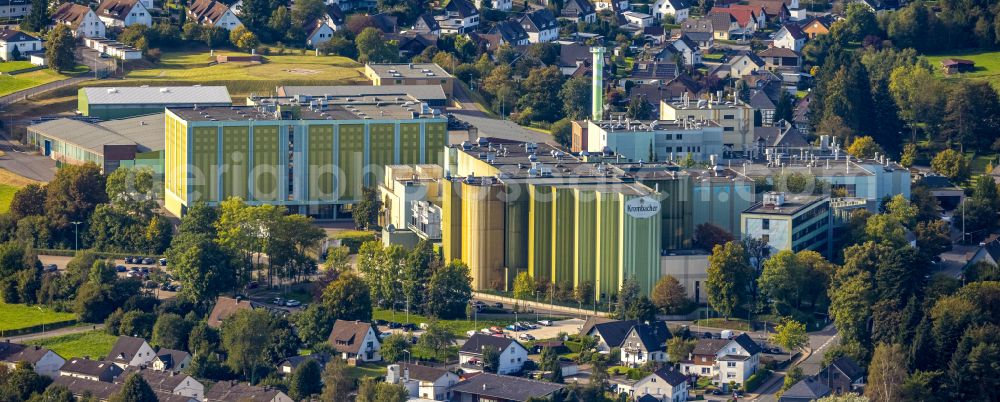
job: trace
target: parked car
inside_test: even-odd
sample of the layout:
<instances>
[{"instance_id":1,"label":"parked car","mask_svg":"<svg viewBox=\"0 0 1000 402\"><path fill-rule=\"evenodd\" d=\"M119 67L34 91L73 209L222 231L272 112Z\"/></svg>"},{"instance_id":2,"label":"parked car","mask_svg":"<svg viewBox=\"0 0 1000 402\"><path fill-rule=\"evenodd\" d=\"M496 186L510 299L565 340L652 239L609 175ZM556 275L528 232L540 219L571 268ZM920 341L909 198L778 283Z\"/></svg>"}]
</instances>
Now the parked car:
<instances>
[{"instance_id":1,"label":"parked car","mask_svg":"<svg viewBox=\"0 0 1000 402\"><path fill-rule=\"evenodd\" d=\"M144 284L145 287L149 289L153 289L157 288L157 283L151 280L147 280Z\"/></svg>"},{"instance_id":2,"label":"parked car","mask_svg":"<svg viewBox=\"0 0 1000 402\"><path fill-rule=\"evenodd\" d=\"M387 322L387 324L388 328L393 329L397 329L402 327L402 325L400 323L396 322Z\"/></svg>"},{"instance_id":3,"label":"parked car","mask_svg":"<svg viewBox=\"0 0 1000 402\"><path fill-rule=\"evenodd\" d=\"M493 326L489 328L490 331L495 334L503 334L503 329L499 327L495 326Z\"/></svg>"},{"instance_id":4,"label":"parked car","mask_svg":"<svg viewBox=\"0 0 1000 402\"><path fill-rule=\"evenodd\" d=\"M160 286L160 290L164 290L166 291L170 290L172 284L165 282Z\"/></svg>"},{"instance_id":5,"label":"parked car","mask_svg":"<svg viewBox=\"0 0 1000 402\"><path fill-rule=\"evenodd\" d=\"M388 321L379 319L375 319L374 321L373 319L374 324L378 326L384 326L388 324Z\"/></svg>"},{"instance_id":6,"label":"parked car","mask_svg":"<svg viewBox=\"0 0 1000 402\"><path fill-rule=\"evenodd\" d=\"M402 325L402 328L408 331L416 331L418 328L416 324L412 323L407 323Z\"/></svg>"},{"instance_id":7,"label":"parked car","mask_svg":"<svg viewBox=\"0 0 1000 402\"><path fill-rule=\"evenodd\" d=\"M552 326L553 324L551 320L541 320L537 322L543 326Z\"/></svg>"},{"instance_id":8,"label":"parked car","mask_svg":"<svg viewBox=\"0 0 1000 402\"><path fill-rule=\"evenodd\" d=\"M277 297L273 299L272 303L276 305L284 305L284 299L280 297Z\"/></svg>"},{"instance_id":9,"label":"parked car","mask_svg":"<svg viewBox=\"0 0 1000 402\"><path fill-rule=\"evenodd\" d=\"M167 259L165 258L160 258L158 261L160 266L166 266L167 264Z\"/></svg>"},{"instance_id":10,"label":"parked car","mask_svg":"<svg viewBox=\"0 0 1000 402\"><path fill-rule=\"evenodd\" d=\"M152 258L147 257L142 260L142 264L147 265L151 265L155 263L155 260Z\"/></svg>"},{"instance_id":11,"label":"parked car","mask_svg":"<svg viewBox=\"0 0 1000 402\"><path fill-rule=\"evenodd\" d=\"M256 281L251 281L247 284L246 288L249 289L255 289L259 287L259 283Z\"/></svg>"},{"instance_id":12,"label":"parked car","mask_svg":"<svg viewBox=\"0 0 1000 402\"><path fill-rule=\"evenodd\" d=\"M47 264L45 267L45 271L48 272L55 272L59 269L58 268L56 264Z\"/></svg>"},{"instance_id":13,"label":"parked car","mask_svg":"<svg viewBox=\"0 0 1000 402\"><path fill-rule=\"evenodd\" d=\"M702 337L705 339L711 339L713 336L714 335L710 332L705 332Z\"/></svg>"},{"instance_id":14,"label":"parked car","mask_svg":"<svg viewBox=\"0 0 1000 402\"><path fill-rule=\"evenodd\" d=\"M478 332L474 330L470 330L466 332L466 335L469 337L471 337L477 333Z\"/></svg>"},{"instance_id":15,"label":"parked car","mask_svg":"<svg viewBox=\"0 0 1000 402\"><path fill-rule=\"evenodd\" d=\"M493 307L500 309L504 308L503 307L503 304L501 302L497 302L493 304Z\"/></svg>"},{"instance_id":16,"label":"parked car","mask_svg":"<svg viewBox=\"0 0 1000 402\"><path fill-rule=\"evenodd\" d=\"M290 307L296 307L301 305L301 302L300 302L296 300L288 300L285 302L285 306Z\"/></svg>"},{"instance_id":17,"label":"parked car","mask_svg":"<svg viewBox=\"0 0 1000 402\"><path fill-rule=\"evenodd\" d=\"M530 334L526 333L524 333L519 336L519 339L527 341L530 341L535 340L535 337Z\"/></svg>"},{"instance_id":18,"label":"parked car","mask_svg":"<svg viewBox=\"0 0 1000 402\"><path fill-rule=\"evenodd\" d=\"M129 270L123 265L117 265L116 267L116 271L121 273L122 272L126 272Z\"/></svg>"}]
</instances>

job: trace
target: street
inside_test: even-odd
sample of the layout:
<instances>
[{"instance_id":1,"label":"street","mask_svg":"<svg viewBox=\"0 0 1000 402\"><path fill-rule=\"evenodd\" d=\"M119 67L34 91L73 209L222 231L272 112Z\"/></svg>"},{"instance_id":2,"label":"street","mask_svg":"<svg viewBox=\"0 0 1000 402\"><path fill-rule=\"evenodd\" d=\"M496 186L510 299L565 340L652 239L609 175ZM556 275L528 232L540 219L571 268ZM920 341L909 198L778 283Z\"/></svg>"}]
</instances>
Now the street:
<instances>
[{"instance_id":1,"label":"street","mask_svg":"<svg viewBox=\"0 0 1000 402\"><path fill-rule=\"evenodd\" d=\"M6 130L0 130L0 150L6 154L0 158L0 168L5 169L13 173L29 179L44 182L51 181L54 177L56 169L56 165L54 160L43 155L38 154L24 146L18 145L15 141L9 140Z\"/></svg>"}]
</instances>

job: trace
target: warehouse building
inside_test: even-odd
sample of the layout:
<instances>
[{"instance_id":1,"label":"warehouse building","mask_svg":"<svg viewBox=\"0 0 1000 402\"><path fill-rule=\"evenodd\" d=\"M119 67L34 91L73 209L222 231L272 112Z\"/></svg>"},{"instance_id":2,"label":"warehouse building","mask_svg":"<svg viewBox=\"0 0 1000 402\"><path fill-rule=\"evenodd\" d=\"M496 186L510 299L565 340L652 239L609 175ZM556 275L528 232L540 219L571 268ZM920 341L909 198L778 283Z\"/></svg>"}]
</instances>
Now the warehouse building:
<instances>
[{"instance_id":1,"label":"warehouse building","mask_svg":"<svg viewBox=\"0 0 1000 402\"><path fill-rule=\"evenodd\" d=\"M659 193L629 177L615 173L612 167L595 156L586 161L541 144L492 142L481 138L476 144L465 143L447 148L445 165L447 173L442 186L442 243L445 260L460 259L469 266L475 289L510 289L518 272L527 271L536 279L576 287L585 281L594 284L596 301L603 302L616 293L625 277L635 277L643 291L648 293L659 278L659 264L661 227Z\"/></svg>"},{"instance_id":2,"label":"warehouse building","mask_svg":"<svg viewBox=\"0 0 1000 402\"><path fill-rule=\"evenodd\" d=\"M162 113L166 107L199 107L232 106L232 102L226 86L197 86L157 87L142 86L138 87L88 87L79 89L78 96L78 112L84 116L90 116L105 119L117 119L155 113Z\"/></svg>"},{"instance_id":3,"label":"warehouse building","mask_svg":"<svg viewBox=\"0 0 1000 402\"><path fill-rule=\"evenodd\" d=\"M446 120L424 104L367 97L344 97L329 99L315 99L305 103L288 100L260 101L257 106L231 107L169 107L166 112L165 183L165 202L168 210L179 216L194 202L204 201L211 205L230 197L241 197L249 203L283 205L292 211L322 219L349 218L351 205L360 198L363 186L374 185L383 174L386 165L403 164L439 164L442 159L442 150L446 142Z\"/></svg>"},{"instance_id":4,"label":"warehouse building","mask_svg":"<svg viewBox=\"0 0 1000 402\"><path fill-rule=\"evenodd\" d=\"M94 123L67 118L51 120L28 126L26 139L27 143L37 148L42 154L50 157L60 163L79 164L90 162L96 163L106 173L110 173L120 166L148 166L158 174L164 173L162 164L164 145L164 113Z\"/></svg>"},{"instance_id":5,"label":"warehouse building","mask_svg":"<svg viewBox=\"0 0 1000 402\"><path fill-rule=\"evenodd\" d=\"M403 85L383 86L361 85L340 85L336 86L279 86L276 91L278 97L294 97L298 96L317 97L346 97L350 96L363 97L367 96L395 98L400 97L408 97L412 100L425 103L433 107L442 107L447 106L447 97L441 85Z\"/></svg>"},{"instance_id":6,"label":"warehouse building","mask_svg":"<svg viewBox=\"0 0 1000 402\"><path fill-rule=\"evenodd\" d=\"M453 96L453 91L455 78L440 66L433 63L387 63L383 64L369 63L365 65L364 75L371 81L374 86L402 86L425 85L440 85L443 89L444 93L449 97Z\"/></svg>"}]
</instances>

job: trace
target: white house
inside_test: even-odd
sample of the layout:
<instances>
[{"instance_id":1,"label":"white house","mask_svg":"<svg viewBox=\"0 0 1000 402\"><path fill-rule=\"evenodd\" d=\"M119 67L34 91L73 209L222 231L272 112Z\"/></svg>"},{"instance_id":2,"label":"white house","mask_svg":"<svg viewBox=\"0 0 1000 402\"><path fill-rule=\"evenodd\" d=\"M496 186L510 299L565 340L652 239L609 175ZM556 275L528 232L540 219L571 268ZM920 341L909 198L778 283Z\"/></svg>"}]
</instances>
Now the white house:
<instances>
[{"instance_id":1,"label":"white house","mask_svg":"<svg viewBox=\"0 0 1000 402\"><path fill-rule=\"evenodd\" d=\"M482 371L483 361L483 352L487 347L492 347L499 351L500 355L497 372L503 375L517 373L521 370L523 365L528 359L528 350L518 342L511 338L499 337L477 333L472 336L462 347L459 351L459 361L463 371L470 372Z\"/></svg>"},{"instance_id":2,"label":"white house","mask_svg":"<svg viewBox=\"0 0 1000 402\"><path fill-rule=\"evenodd\" d=\"M182 396L192 398L201 401L205 399L205 388L204 384L190 376L177 371L158 371L133 367L125 371L115 379L115 383L124 383L128 376L134 373L138 373L155 392Z\"/></svg>"},{"instance_id":3,"label":"white house","mask_svg":"<svg viewBox=\"0 0 1000 402\"><path fill-rule=\"evenodd\" d=\"M27 58L27 54L29 53L43 50L41 39L17 30L10 30L4 29L0 31L0 57L5 61L11 61L15 48L22 59Z\"/></svg>"},{"instance_id":4,"label":"white house","mask_svg":"<svg viewBox=\"0 0 1000 402\"><path fill-rule=\"evenodd\" d=\"M643 13L632 11L626 11L621 14L626 19L627 23L635 26L641 28L652 26L654 21L653 16Z\"/></svg>"},{"instance_id":5,"label":"white house","mask_svg":"<svg viewBox=\"0 0 1000 402\"><path fill-rule=\"evenodd\" d=\"M51 18L54 24L61 24L69 26L76 37L106 37L106 25L89 7L73 3L64 3L53 13Z\"/></svg>"},{"instance_id":6,"label":"white house","mask_svg":"<svg viewBox=\"0 0 1000 402\"><path fill-rule=\"evenodd\" d=\"M140 24L148 26L152 26L152 17L147 9L140 0L104 0L99 5L96 12L99 18L109 27L126 27L136 24Z\"/></svg>"},{"instance_id":7,"label":"white house","mask_svg":"<svg viewBox=\"0 0 1000 402\"><path fill-rule=\"evenodd\" d=\"M774 47L790 49L796 52L801 52L806 42L807 36L797 24L786 24L775 34L773 42Z\"/></svg>"},{"instance_id":8,"label":"white house","mask_svg":"<svg viewBox=\"0 0 1000 402\"><path fill-rule=\"evenodd\" d=\"M111 382L123 372L122 368L112 362L75 358L65 362L59 370L59 376L78 378L93 381Z\"/></svg>"},{"instance_id":9,"label":"white house","mask_svg":"<svg viewBox=\"0 0 1000 402\"><path fill-rule=\"evenodd\" d=\"M765 68L766 64L761 58L750 52L745 52L734 56L727 62L730 68L730 77L739 78Z\"/></svg>"},{"instance_id":10,"label":"white house","mask_svg":"<svg viewBox=\"0 0 1000 402\"><path fill-rule=\"evenodd\" d=\"M480 14L474 5L467 0L453 0L448 2L445 8L445 14L435 17L441 32L445 34L456 33L460 34L475 31L479 24L480 20Z\"/></svg>"},{"instance_id":11,"label":"white house","mask_svg":"<svg viewBox=\"0 0 1000 402\"><path fill-rule=\"evenodd\" d=\"M626 0L594 0L594 6L598 11L606 9L621 11L626 11L631 9L630 1Z\"/></svg>"},{"instance_id":12,"label":"white house","mask_svg":"<svg viewBox=\"0 0 1000 402\"><path fill-rule=\"evenodd\" d=\"M582 22L591 23L596 21L596 12L589 0L566 0L560 13L559 18L575 22Z\"/></svg>"},{"instance_id":13,"label":"white house","mask_svg":"<svg viewBox=\"0 0 1000 402\"><path fill-rule=\"evenodd\" d=\"M156 353L153 349L144 339L130 336L119 336L115 344L107 356L107 360L111 361L122 368L143 366L153 361L156 357Z\"/></svg>"},{"instance_id":14,"label":"white house","mask_svg":"<svg viewBox=\"0 0 1000 402\"><path fill-rule=\"evenodd\" d=\"M401 384L406 388L411 398L418 398L442 401L449 400L451 396L447 389L461 381L459 377L446 369L412 364L394 364L387 367L386 382L393 384Z\"/></svg>"},{"instance_id":15,"label":"white house","mask_svg":"<svg viewBox=\"0 0 1000 402\"><path fill-rule=\"evenodd\" d=\"M667 361L666 344L671 335L663 320L658 322L637 324L631 327L619 347L621 351L620 360L624 366L638 367L650 361L663 363Z\"/></svg>"},{"instance_id":16,"label":"white house","mask_svg":"<svg viewBox=\"0 0 1000 402\"><path fill-rule=\"evenodd\" d=\"M528 13L520 19L519 23L527 34L530 43L541 43L550 42L558 39L559 31L559 25L553 13L547 9L542 9Z\"/></svg>"},{"instance_id":17,"label":"white house","mask_svg":"<svg viewBox=\"0 0 1000 402\"><path fill-rule=\"evenodd\" d=\"M725 385L731 382L741 385L758 370L761 348L749 336L744 333L730 339L705 339L699 340L694 350L689 356L687 360L681 362L681 371L686 374L694 374L711 377L714 384L719 385Z\"/></svg>"},{"instance_id":18,"label":"white house","mask_svg":"<svg viewBox=\"0 0 1000 402\"><path fill-rule=\"evenodd\" d=\"M381 361L382 358L379 352L381 345L378 337L374 329L370 323L358 321L354 321L336 320L328 340L336 352L340 353L344 360L355 358L359 361Z\"/></svg>"},{"instance_id":19,"label":"white house","mask_svg":"<svg viewBox=\"0 0 1000 402\"><path fill-rule=\"evenodd\" d=\"M65 360L60 356L54 352L46 348L33 345L25 345L4 341L0 343L0 362L9 369L13 370L18 362L23 362L30 363L36 373L53 378L59 376L59 370L65 364Z\"/></svg>"},{"instance_id":20,"label":"white house","mask_svg":"<svg viewBox=\"0 0 1000 402\"><path fill-rule=\"evenodd\" d=\"M219 27L229 30L234 29L242 24L233 9L220 2L213 0L196 0L188 7L188 15L196 21L204 25Z\"/></svg>"},{"instance_id":21,"label":"white house","mask_svg":"<svg viewBox=\"0 0 1000 402\"><path fill-rule=\"evenodd\" d=\"M488 2L493 9L507 12L511 10L513 4L512 0L475 0L475 4L476 8L481 9L483 8L483 1Z\"/></svg>"},{"instance_id":22,"label":"white house","mask_svg":"<svg viewBox=\"0 0 1000 402\"><path fill-rule=\"evenodd\" d=\"M326 5L326 12L324 16L324 22L328 25L335 31L341 30L345 27L346 19L344 13L338 4Z\"/></svg>"},{"instance_id":23,"label":"white house","mask_svg":"<svg viewBox=\"0 0 1000 402\"><path fill-rule=\"evenodd\" d=\"M650 7L650 11L655 18L661 20L668 16L673 16L675 23L679 23L685 20L689 17L690 5L683 0L658 0Z\"/></svg>"},{"instance_id":24,"label":"white house","mask_svg":"<svg viewBox=\"0 0 1000 402\"><path fill-rule=\"evenodd\" d=\"M187 368L191 361L191 356L188 352L166 348L161 348L156 351L154 359L151 362L151 366L153 370L162 371L181 371Z\"/></svg>"},{"instance_id":25,"label":"white house","mask_svg":"<svg viewBox=\"0 0 1000 402\"><path fill-rule=\"evenodd\" d=\"M18 18L23 17L29 14L31 7L31 0L0 0L0 18Z\"/></svg>"},{"instance_id":26,"label":"white house","mask_svg":"<svg viewBox=\"0 0 1000 402\"><path fill-rule=\"evenodd\" d=\"M682 402L687 401L688 397L688 384L687 377L671 366L659 369L636 382L631 388L629 396L638 399L648 395L653 397L659 401Z\"/></svg>"},{"instance_id":27,"label":"white house","mask_svg":"<svg viewBox=\"0 0 1000 402\"><path fill-rule=\"evenodd\" d=\"M307 47L315 48L321 44L331 40L334 34L335 29L322 20L317 20L311 24L307 24L303 27L303 31L307 33L306 42Z\"/></svg>"},{"instance_id":28,"label":"white house","mask_svg":"<svg viewBox=\"0 0 1000 402\"><path fill-rule=\"evenodd\" d=\"M686 35L682 35L682 36L673 41L671 44L682 57L685 65L691 66L703 63L702 52L698 44L693 41Z\"/></svg>"}]
</instances>

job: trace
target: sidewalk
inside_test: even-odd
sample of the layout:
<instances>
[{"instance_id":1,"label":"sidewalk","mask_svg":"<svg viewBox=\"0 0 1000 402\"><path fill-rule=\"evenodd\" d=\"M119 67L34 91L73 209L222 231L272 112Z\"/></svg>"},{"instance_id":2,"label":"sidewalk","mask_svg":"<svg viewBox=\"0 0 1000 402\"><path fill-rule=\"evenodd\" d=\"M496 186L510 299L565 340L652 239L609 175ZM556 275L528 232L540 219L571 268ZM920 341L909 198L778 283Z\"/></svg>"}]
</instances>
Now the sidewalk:
<instances>
[{"instance_id":1,"label":"sidewalk","mask_svg":"<svg viewBox=\"0 0 1000 402\"><path fill-rule=\"evenodd\" d=\"M10 341L16 343L21 343L27 341L55 337L65 335L87 332L95 330L100 330L104 328L104 324L89 325L67 327L54 330L29 334L16 337L9 338Z\"/></svg>"}]
</instances>

